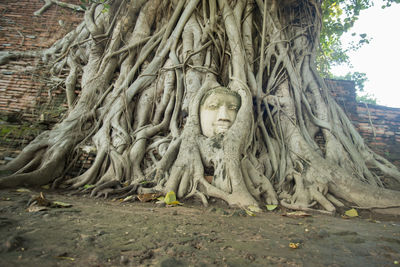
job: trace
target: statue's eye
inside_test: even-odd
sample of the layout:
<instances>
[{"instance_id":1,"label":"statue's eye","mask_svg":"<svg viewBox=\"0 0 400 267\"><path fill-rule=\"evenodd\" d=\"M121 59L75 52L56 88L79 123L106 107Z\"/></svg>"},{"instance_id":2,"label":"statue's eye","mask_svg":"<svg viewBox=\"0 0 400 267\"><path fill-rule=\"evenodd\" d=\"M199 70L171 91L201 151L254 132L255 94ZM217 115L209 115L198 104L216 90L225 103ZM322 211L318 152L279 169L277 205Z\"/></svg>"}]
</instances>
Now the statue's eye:
<instances>
[{"instance_id":1,"label":"statue's eye","mask_svg":"<svg viewBox=\"0 0 400 267\"><path fill-rule=\"evenodd\" d=\"M234 105L230 105L228 108L230 110L238 110L238 106Z\"/></svg>"},{"instance_id":2,"label":"statue's eye","mask_svg":"<svg viewBox=\"0 0 400 267\"><path fill-rule=\"evenodd\" d=\"M211 109L217 109L218 107L219 106L215 104L212 104L208 105L208 108Z\"/></svg>"}]
</instances>

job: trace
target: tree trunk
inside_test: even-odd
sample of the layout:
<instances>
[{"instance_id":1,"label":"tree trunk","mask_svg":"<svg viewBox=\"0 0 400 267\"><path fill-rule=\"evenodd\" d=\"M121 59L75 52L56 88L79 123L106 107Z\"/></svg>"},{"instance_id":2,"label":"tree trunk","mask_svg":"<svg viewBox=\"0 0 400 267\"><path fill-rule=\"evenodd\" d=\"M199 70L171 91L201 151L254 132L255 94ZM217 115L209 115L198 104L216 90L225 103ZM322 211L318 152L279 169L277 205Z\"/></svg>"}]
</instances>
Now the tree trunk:
<instances>
[{"instance_id":1,"label":"tree trunk","mask_svg":"<svg viewBox=\"0 0 400 267\"><path fill-rule=\"evenodd\" d=\"M333 212L345 200L357 205L382 208L400 205L400 193L383 188L382 180L371 170L378 170L400 182L400 173L393 165L369 149L344 113L331 97L326 85L315 70L315 58L321 26L320 2L316 1L236 0L201 1L197 0L178 1L144 0L132 1L114 0L104 13L102 4L94 3L87 9L83 22L73 31L45 51L38 52L54 71L67 65L70 71L65 83L70 110L68 116L52 130L41 135L23 150L19 157L5 167L14 174L0 178L0 187L45 184L53 181L53 185L72 188L96 195L131 194L146 192L176 192L178 198L197 197L206 205L210 197L223 198L230 206L259 207L264 204L279 204L292 209L307 210L311 208ZM205 136L201 128L200 109L206 95L216 88L226 88L240 99L240 107L227 128L213 136ZM71 156L81 144L90 144L98 151L92 166L80 176L70 179L65 179L65 173L71 163ZM81 83L82 90L78 98L74 94L77 81ZM317 143L316 135L324 137ZM228 105L223 112L231 112ZM89 190L86 185L94 185Z\"/></svg>"}]
</instances>

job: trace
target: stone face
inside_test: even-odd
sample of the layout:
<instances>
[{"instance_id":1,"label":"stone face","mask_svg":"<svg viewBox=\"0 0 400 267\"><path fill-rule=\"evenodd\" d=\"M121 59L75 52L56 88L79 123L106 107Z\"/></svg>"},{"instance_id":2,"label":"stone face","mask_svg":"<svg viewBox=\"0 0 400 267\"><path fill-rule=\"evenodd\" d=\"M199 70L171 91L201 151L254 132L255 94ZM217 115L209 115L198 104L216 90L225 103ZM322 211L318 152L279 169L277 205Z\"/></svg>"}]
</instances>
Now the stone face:
<instances>
[{"instance_id":1,"label":"stone face","mask_svg":"<svg viewBox=\"0 0 400 267\"><path fill-rule=\"evenodd\" d=\"M205 95L200 106L200 117L201 129L204 136L211 137L218 134L222 134L228 131L231 126L234 122L236 118L237 113L240 107L240 97L232 92L228 89L224 88L217 88L210 93Z\"/></svg>"}]
</instances>

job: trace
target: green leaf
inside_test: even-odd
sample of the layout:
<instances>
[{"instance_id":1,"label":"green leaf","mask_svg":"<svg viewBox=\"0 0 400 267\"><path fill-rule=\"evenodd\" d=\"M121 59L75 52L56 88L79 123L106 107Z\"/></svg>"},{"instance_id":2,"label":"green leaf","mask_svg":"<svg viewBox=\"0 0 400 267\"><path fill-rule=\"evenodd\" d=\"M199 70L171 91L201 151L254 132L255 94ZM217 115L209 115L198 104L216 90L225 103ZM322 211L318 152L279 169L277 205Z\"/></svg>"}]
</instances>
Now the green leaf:
<instances>
[{"instance_id":1,"label":"green leaf","mask_svg":"<svg viewBox=\"0 0 400 267\"><path fill-rule=\"evenodd\" d=\"M266 207L268 211L272 211L276 209L277 207L277 205L266 205Z\"/></svg>"},{"instance_id":2,"label":"green leaf","mask_svg":"<svg viewBox=\"0 0 400 267\"><path fill-rule=\"evenodd\" d=\"M164 198L164 202L168 205L174 205L183 204L178 201L177 201L175 192L173 191L169 191L171 192L168 192Z\"/></svg>"},{"instance_id":3,"label":"green leaf","mask_svg":"<svg viewBox=\"0 0 400 267\"><path fill-rule=\"evenodd\" d=\"M85 184L83 188L86 189L93 188L95 185L86 184L86 186Z\"/></svg>"},{"instance_id":4,"label":"green leaf","mask_svg":"<svg viewBox=\"0 0 400 267\"><path fill-rule=\"evenodd\" d=\"M250 210L245 208L246 209L244 209L247 215L252 216L256 216L256 214Z\"/></svg>"},{"instance_id":5,"label":"green leaf","mask_svg":"<svg viewBox=\"0 0 400 267\"><path fill-rule=\"evenodd\" d=\"M346 216L351 217L355 217L359 216L357 211L354 209L349 209L351 210L347 210L345 213Z\"/></svg>"},{"instance_id":6,"label":"green leaf","mask_svg":"<svg viewBox=\"0 0 400 267\"><path fill-rule=\"evenodd\" d=\"M246 208L252 212L261 212L261 209L257 206L251 205Z\"/></svg>"},{"instance_id":7,"label":"green leaf","mask_svg":"<svg viewBox=\"0 0 400 267\"><path fill-rule=\"evenodd\" d=\"M176 196L174 191L171 191L167 193L164 199L164 202L169 205L171 203L175 201L176 201Z\"/></svg>"}]
</instances>

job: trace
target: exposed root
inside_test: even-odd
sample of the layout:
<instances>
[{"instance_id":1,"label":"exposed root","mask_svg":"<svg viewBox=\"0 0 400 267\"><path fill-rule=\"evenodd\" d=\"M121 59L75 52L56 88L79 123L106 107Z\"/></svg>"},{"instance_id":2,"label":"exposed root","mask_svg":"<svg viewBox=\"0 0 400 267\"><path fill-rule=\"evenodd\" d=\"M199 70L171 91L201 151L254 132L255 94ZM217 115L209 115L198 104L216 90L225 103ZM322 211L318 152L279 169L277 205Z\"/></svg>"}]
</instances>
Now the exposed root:
<instances>
[{"instance_id":1,"label":"exposed root","mask_svg":"<svg viewBox=\"0 0 400 267\"><path fill-rule=\"evenodd\" d=\"M321 22L318 4L307 1L202 1L196 0L178 1L143 0L139 1L112 1L109 12L102 12L103 6L94 2L85 13L84 22L44 52L0 52L0 65L20 57L40 57L51 66L51 73L56 76L67 71L65 83L69 112L66 118L51 131L41 135L33 142L12 162L4 168L8 176L0 178L0 186L37 185L54 181L53 187L60 186L75 189L80 193L90 193L94 197L117 195L129 196L139 193L175 191L179 198L197 197L207 206L209 197L221 198L230 205L246 208L279 203L286 208L330 214L334 213L337 207L343 207L342 199L368 209L380 208L387 209L400 206L400 193L383 188L383 183L370 167L375 167L400 182L400 172L386 160L372 152L364 143L344 113L332 99L324 82L317 74L314 63ZM202 134L199 112L202 98L211 88L224 87L239 94L241 106L228 130L210 137ZM82 174L69 180L64 179L65 166L73 165L69 156L79 145L92 145L97 153L92 166ZM46 0L46 5L61 4L55 0ZM79 96L75 94L77 83L81 83ZM320 133L323 139L319 144L315 138Z\"/></svg>"},{"instance_id":2,"label":"exposed root","mask_svg":"<svg viewBox=\"0 0 400 267\"><path fill-rule=\"evenodd\" d=\"M335 212L334 211L330 211L318 209L314 209L297 205L295 204L289 204L285 202L281 202L281 205L286 208L293 210L297 210L302 211L313 213L318 213L326 215L334 216L335 214Z\"/></svg>"}]
</instances>

